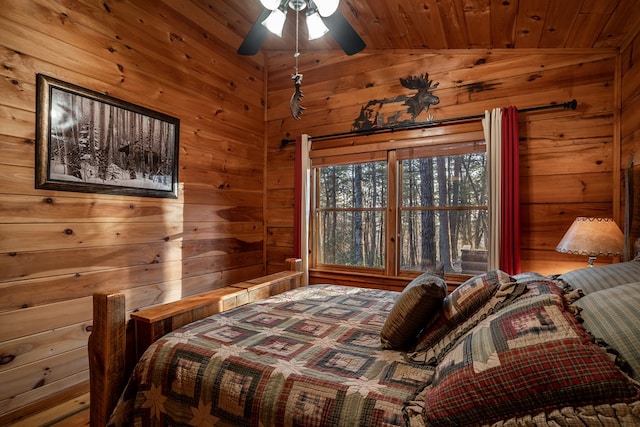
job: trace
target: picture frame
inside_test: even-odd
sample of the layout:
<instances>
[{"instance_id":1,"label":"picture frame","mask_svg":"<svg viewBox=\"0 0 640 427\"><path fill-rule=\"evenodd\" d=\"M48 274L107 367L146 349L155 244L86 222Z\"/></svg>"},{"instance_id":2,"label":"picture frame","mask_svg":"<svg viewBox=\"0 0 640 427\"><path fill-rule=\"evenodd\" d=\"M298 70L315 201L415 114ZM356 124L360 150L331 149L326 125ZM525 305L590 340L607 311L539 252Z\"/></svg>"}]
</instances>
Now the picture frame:
<instances>
[{"instance_id":1,"label":"picture frame","mask_svg":"<svg viewBox=\"0 0 640 427\"><path fill-rule=\"evenodd\" d=\"M133 196L168 198L178 198L178 164L180 119L37 73L36 80L37 103L36 108L36 188L40 189Z\"/></svg>"}]
</instances>

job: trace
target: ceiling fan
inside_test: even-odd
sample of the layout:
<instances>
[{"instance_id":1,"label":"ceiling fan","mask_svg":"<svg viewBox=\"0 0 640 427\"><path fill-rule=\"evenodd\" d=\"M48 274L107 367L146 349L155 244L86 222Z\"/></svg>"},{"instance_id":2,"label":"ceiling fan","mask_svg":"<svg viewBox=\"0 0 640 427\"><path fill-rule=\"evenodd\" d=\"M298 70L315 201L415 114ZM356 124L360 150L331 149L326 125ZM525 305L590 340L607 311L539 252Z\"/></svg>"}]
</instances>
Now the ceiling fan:
<instances>
[{"instance_id":1,"label":"ceiling fan","mask_svg":"<svg viewBox=\"0 0 640 427\"><path fill-rule=\"evenodd\" d=\"M339 0L259 0L265 9L250 30L238 50L239 55L255 55L264 43L269 32L281 37L288 9L292 9L297 13L305 10L307 27L310 41L329 32L347 55L352 55L359 52L365 48L366 44L338 9Z\"/></svg>"}]
</instances>

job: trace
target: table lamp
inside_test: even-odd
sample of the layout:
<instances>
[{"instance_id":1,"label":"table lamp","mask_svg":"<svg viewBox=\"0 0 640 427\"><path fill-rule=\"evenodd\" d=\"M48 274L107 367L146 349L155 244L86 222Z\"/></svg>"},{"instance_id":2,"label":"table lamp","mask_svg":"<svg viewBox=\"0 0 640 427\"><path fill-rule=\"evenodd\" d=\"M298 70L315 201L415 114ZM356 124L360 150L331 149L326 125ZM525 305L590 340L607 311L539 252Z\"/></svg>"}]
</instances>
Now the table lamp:
<instances>
[{"instance_id":1,"label":"table lamp","mask_svg":"<svg viewBox=\"0 0 640 427\"><path fill-rule=\"evenodd\" d=\"M592 267L597 255L608 256L621 256L623 247L623 235L619 227L612 218L599 218L577 217L569 228L556 248L557 252L585 255L589 255L588 266Z\"/></svg>"}]
</instances>

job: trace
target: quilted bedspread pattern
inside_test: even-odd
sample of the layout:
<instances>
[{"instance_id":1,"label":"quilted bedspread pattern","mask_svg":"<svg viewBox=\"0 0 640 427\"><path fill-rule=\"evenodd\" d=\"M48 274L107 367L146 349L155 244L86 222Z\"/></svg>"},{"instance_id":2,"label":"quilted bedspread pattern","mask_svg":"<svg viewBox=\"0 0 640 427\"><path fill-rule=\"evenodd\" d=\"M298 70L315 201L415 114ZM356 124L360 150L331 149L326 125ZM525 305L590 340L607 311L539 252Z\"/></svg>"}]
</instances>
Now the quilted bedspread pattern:
<instances>
[{"instance_id":1,"label":"quilted bedspread pattern","mask_svg":"<svg viewBox=\"0 0 640 427\"><path fill-rule=\"evenodd\" d=\"M110 420L110 425L253 426L338 426L405 426L403 407L433 376L433 368L407 363L400 352L381 349L380 331L397 295L393 292L338 286L315 285L301 288L207 318L174 332L153 344L137 366Z\"/></svg>"}]
</instances>

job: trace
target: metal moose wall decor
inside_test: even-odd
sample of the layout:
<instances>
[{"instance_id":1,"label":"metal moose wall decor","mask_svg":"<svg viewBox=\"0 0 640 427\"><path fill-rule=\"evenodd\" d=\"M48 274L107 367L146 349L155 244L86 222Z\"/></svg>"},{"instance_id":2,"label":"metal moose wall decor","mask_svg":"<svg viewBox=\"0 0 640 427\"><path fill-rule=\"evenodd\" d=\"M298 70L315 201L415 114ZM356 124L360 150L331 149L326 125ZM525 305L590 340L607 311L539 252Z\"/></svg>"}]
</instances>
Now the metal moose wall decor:
<instances>
[{"instance_id":1,"label":"metal moose wall decor","mask_svg":"<svg viewBox=\"0 0 640 427\"><path fill-rule=\"evenodd\" d=\"M391 98L377 99L369 101L366 105L361 108L360 114L355 120L352 126L352 131L364 131L382 128L399 127L416 123L418 117L422 112L427 113L431 105L435 105L439 103L439 98L431 93L431 90L437 88L440 83L434 83L429 78L428 72L418 76L410 76L398 79L404 88L418 90L414 95L401 95ZM431 115L425 119L428 121L432 120ZM399 109L397 104L406 109Z\"/></svg>"}]
</instances>

